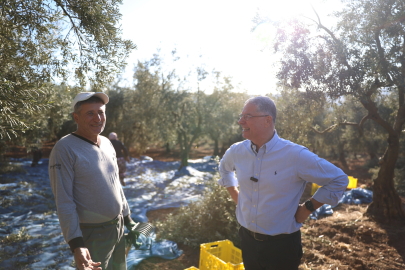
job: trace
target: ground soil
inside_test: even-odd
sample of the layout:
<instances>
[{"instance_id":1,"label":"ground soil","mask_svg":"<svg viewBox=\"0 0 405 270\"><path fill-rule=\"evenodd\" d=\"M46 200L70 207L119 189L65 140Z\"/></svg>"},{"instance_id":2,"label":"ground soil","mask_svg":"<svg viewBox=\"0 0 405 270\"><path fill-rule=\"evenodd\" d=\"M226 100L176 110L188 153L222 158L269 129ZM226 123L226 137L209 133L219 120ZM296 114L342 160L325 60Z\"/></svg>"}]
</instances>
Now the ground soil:
<instances>
[{"instance_id":1,"label":"ground soil","mask_svg":"<svg viewBox=\"0 0 405 270\"><path fill-rule=\"evenodd\" d=\"M304 254L299 270L307 270L311 269L318 270L328 269L345 270L356 269L385 270L405 270L405 228L404 224L393 222L383 224L377 223L364 215L368 205L340 205L334 209L334 215L315 220L308 220L301 229ZM179 248L183 250L184 254L177 259L173 260L166 260L158 258L150 258L141 262L136 270L150 270L167 269L182 270L192 266L199 267L199 249L193 249L180 243ZM157 218L162 219L169 213L176 210L172 209L159 210L148 213L148 219L153 223Z\"/></svg>"},{"instance_id":2,"label":"ground soil","mask_svg":"<svg viewBox=\"0 0 405 270\"><path fill-rule=\"evenodd\" d=\"M324 217L318 220L307 220L301 230L304 253L300 270L307 270L311 269L318 270L328 269L341 270L357 269L384 270L405 270L405 223L394 222L380 223L365 216L367 205L340 205L335 208L332 216ZM150 258L143 261L137 266L136 270L158 270L162 269L181 270L194 266L199 268L199 249L195 249L178 242L179 248L185 252L180 257L174 260L166 260L159 258ZM358 179L358 186L371 186L371 179L368 169L362 166L367 161L363 158L347 159L349 170L344 172ZM154 148L149 150L144 154L157 160L166 161L180 160L179 150L172 150L169 154L162 148ZM148 221L154 223L157 219L164 220L166 215L175 211L175 208L147 212ZM209 149L196 148L190 154L191 159L199 158L213 154ZM17 147L11 152L5 155L9 157L27 157L26 150ZM48 156L53 144L47 142L42 150L44 158ZM301 201L310 196L310 187L308 184ZM341 168L339 161L330 161ZM132 150L132 157L137 155ZM402 199L405 207L405 198Z\"/></svg>"}]
</instances>

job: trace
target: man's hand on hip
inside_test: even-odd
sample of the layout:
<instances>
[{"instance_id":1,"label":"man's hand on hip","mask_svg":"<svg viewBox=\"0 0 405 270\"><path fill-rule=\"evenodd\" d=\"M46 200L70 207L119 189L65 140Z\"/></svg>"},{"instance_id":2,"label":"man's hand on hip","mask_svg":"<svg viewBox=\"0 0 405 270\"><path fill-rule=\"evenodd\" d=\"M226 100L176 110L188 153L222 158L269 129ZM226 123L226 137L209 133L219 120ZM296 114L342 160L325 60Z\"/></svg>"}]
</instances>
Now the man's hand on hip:
<instances>
[{"instance_id":1,"label":"man's hand on hip","mask_svg":"<svg viewBox=\"0 0 405 270\"><path fill-rule=\"evenodd\" d=\"M298 223L302 223L308 218L311 213L312 212L308 210L304 204L300 204L295 214L295 218Z\"/></svg>"},{"instance_id":2,"label":"man's hand on hip","mask_svg":"<svg viewBox=\"0 0 405 270\"><path fill-rule=\"evenodd\" d=\"M102 268L98 266L102 263L100 262L93 262L92 260L88 249L83 247L79 247L74 250L74 258L77 266L79 270L102 270Z\"/></svg>"},{"instance_id":3,"label":"man's hand on hip","mask_svg":"<svg viewBox=\"0 0 405 270\"><path fill-rule=\"evenodd\" d=\"M295 214L295 218L298 223L303 223L309 216L312 212L306 207L305 203L299 205L297 210ZM325 203L322 203L318 201L313 198L310 198L309 200L312 204L313 209L311 210L313 211L317 209L323 205Z\"/></svg>"}]
</instances>

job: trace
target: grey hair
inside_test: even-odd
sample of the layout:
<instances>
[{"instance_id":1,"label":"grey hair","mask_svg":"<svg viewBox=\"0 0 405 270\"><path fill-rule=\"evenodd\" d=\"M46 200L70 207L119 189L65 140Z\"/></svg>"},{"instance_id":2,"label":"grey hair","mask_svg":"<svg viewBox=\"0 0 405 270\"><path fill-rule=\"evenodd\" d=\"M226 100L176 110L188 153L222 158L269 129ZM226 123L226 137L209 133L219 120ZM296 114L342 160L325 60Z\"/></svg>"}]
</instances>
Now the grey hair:
<instances>
[{"instance_id":1,"label":"grey hair","mask_svg":"<svg viewBox=\"0 0 405 270\"><path fill-rule=\"evenodd\" d=\"M117 140L117 134L115 132L111 132L109 135L109 139L112 140Z\"/></svg>"},{"instance_id":2,"label":"grey hair","mask_svg":"<svg viewBox=\"0 0 405 270\"><path fill-rule=\"evenodd\" d=\"M267 114L271 116L273 120L273 124L275 124L276 120L277 112L276 106L273 100L268 97L264 96L256 96L258 97L253 97L248 99L245 103L244 105L246 105L249 103L256 105L257 109L258 112L262 112Z\"/></svg>"},{"instance_id":3,"label":"grey hair","mask_svg":"<svg viewBox=\"0 0 405 270\"><path fill-rule=\"evenodd\" d=\"M93 103L100 103L105 104L103 100L100 98L96 96L93 96L85 100L77 102L74 107L74 113L79 114L80 112L81 106L82 104Z\"/></svg>"}]
</instances>

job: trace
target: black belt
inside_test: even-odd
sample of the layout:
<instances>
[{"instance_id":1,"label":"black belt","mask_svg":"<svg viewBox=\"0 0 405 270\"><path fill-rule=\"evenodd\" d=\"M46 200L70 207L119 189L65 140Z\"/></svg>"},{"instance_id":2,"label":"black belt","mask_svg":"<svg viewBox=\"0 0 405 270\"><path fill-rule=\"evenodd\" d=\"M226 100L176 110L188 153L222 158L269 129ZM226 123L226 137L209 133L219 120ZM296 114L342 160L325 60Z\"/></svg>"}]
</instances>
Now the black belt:
<instances>
[{"instance_id":1,"label":"black belt","mask_svg":"<svg viewBox=\"0 0 405 270\"><path fill-rule=\"evenodd\" d=\"M116 225L118 222L121 216L121 214L120 213L117 217L112 220L106 222L100 223L80 223L80 228L94 228L106 226Z\"/></svg>"},{"instance_id":2,"label":"black belt","mask_svg":"<svg viewBox=\"0 0 405 270\"><path fill-rule=\"evenodd\" d=\"M242 226L240 227L243 229L249 234L254 237L255 240L262 241L268 241L281 239L291 237L295 235L300 233L300 230L297 231L293 233L289 234L268 235L253 232Z\"/></svg>"}]
</instances>

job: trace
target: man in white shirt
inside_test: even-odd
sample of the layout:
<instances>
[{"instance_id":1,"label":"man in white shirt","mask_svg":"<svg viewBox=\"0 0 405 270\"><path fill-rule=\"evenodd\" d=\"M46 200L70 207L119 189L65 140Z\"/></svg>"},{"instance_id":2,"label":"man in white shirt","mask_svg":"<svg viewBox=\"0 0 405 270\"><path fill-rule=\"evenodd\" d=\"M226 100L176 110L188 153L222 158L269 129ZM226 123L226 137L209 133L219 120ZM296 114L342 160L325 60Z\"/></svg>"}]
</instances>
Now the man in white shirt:
<instances>
[{"instance_id":1,"label":"man in white shirt","mask_svg":"<svg viewBox=\"0 0 405 270\"><path fill-rule=\"evenodd\" d=\"M347 175L343 171L327 161L314 154L304 147L278 137L275 127L275 123L277 112L274 102L268 97L259 96L247 100L240 116L239 123L243 129L243 136L247 140L233 144L226 152L221 161L219 170L222 178L217 183L227 188L232 198L237 204L236 214L240 227L239 233L241 240L243 262L246 270L272 269L279 270L284 269L289 270L298 269L302 255L302 250L300 228L311 213L324 204L336 205L347 187L349 181ZM314 182L321 186L312 198L299 206L299 201L304 190L307 182Z\"/></svg>"}]
</instances>

